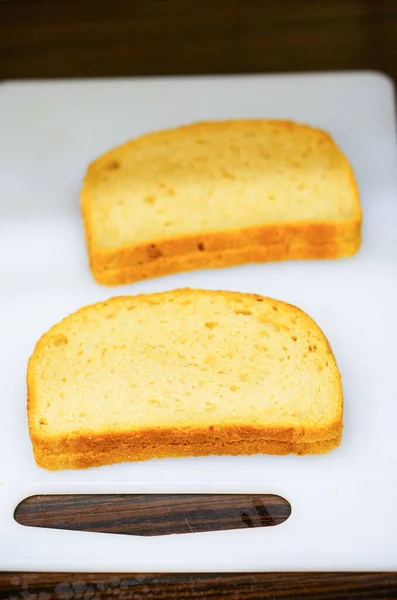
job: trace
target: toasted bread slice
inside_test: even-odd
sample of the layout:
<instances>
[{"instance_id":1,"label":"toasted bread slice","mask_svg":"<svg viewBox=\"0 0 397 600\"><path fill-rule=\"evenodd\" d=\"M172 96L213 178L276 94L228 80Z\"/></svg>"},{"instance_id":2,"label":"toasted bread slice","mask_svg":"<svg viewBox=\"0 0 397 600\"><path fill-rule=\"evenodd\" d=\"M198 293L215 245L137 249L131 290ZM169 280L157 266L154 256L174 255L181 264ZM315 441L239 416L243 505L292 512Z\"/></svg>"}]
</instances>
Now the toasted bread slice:
<instances>
[{"instance_id":1,"label":"toasted bread slice","mask_svg":"<svg viewBox=\"0 0 397 600\"><path fill-rule=\"evenodd\" d=\"M183 289L165 293L120 297L85 307L61 321L40 339L29 362L27 377L29 427L35 457L39 466L49 469L79 468L154 458L192 456L215 454L301 454L326 452L339 445L342 429L342 391L340 375L329 344L318 326L301 310L279 301L250 294Z\"/></svg>"},{"instance_id":2,"label":"toasted bread slice","mask_svg":"<svg viewBox=\"0 0 397 600\"><path fill-rule=\"evenodd\" d=\"M349 162L329 136L318 129L283 121L244 120L201 123L147 135L115 148L91 164L86 175L81 195L81 201L90 265L97 282L109 285L121 284L190 269L231 266L244 263L293 259L337 258L353 255L360 247L361 213L357 186Z\"/></svg>"}]
</instances>

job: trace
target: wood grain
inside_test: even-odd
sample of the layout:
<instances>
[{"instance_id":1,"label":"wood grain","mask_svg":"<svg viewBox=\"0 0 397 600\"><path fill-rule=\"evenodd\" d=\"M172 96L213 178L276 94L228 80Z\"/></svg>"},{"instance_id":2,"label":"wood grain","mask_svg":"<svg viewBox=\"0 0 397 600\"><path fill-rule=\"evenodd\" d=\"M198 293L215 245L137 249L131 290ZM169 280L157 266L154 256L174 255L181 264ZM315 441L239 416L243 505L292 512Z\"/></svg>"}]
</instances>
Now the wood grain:
<instances>
[{"instance_id":1,"label":"wood grain","mask_svg":"<svg viewBox=\"0 0 397 600\"><path fill-rule=\"evenodd\" d=\"M115 2L86 0L13 0L0 3L0 79L15 78L193 74L301 71L351 69L379 69L397 79L397 8L395 0L264 0L119 0Z\"/></svg>"},{"instance_id":2,"label":"wood grain","mask_svg":"<svg viewBox=\"0 0 397 600\"><path fill-rule=\"evenodd\" d=\"M289 517L291 510L289 503L278 495L227 495L194 494L174 495L170 494L130 495L99 494L97 495L50 495L29 497L17 506L14 517L21 525L71 530L128 534L147 536L272 526L282 523Z\"/></svg>"},{"instance_id":3,"label":"wood grain","mask_svg":"<svg viewBox=\"0 0 397 600\"><path fill-rule=\"evenodd\" d=\"M4 573L0 578L0 599L15 600L105 600L117 598L121 600L133 599L158 600L201 600L205 599L218 600L265 600L269 599L298 600L341 600L365 598L369 600L397 599L397 575L389 573L378 574L352 573L307 573L209 574L196 575L188 574L136 574L132 575L118 574L34 573Z\"/></svg>"}]
</instances>

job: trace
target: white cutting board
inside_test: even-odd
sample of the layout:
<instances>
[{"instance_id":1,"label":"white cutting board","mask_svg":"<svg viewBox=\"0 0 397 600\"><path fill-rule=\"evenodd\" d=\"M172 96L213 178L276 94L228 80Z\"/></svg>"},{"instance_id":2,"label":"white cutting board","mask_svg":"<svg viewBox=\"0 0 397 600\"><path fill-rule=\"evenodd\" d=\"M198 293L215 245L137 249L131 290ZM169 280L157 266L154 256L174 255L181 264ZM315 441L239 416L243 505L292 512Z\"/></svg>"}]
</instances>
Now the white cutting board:
<instances>
[{"instance_id":1,"label":"white cutting board","mask_svg":"<svg viewBox=\"0 0 397 600\"><path fill-rule=\"evenodd\" d=\"M0 570L107 571L208 571L397 569L397 176L397 156L393 88L388 78L374 72L319 75L266 76L6 83L0 86L0 218ZM291 302L308 312L321 326L332 344L343 378L345 398L345 427L341 447L328 455L299 457L216 457L156 460L77 471L47 472L35 466L27 431L25 374L27 360L38 337L53 324L82 305L120 294L158 291L182 286L226 289L255 292ZM114 289L97 286L88 270L78 203L79 190L87 163L105 150L141 133L199 120L233 117L272 117L294 119L327 129L348 155L356 172L364 208L363 247L357 256L346 260L253 265L180 274ZM16 503L32 494L77 492L279 493L290 501L293 515L278 527L145 538L130 536L25 528L12 520Z\"/></svg>"}]
</instances>

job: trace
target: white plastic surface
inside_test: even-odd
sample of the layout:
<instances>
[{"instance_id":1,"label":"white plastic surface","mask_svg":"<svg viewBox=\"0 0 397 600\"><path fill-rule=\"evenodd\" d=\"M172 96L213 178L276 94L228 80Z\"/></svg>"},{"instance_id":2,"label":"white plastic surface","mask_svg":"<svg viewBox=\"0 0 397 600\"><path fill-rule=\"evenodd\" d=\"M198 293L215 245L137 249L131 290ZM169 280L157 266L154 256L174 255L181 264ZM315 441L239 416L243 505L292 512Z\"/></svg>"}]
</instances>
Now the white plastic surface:
<instances>
[{"instance_id":1,"label":"white plastic surface","mask_svg":"<svg viewBox=\"0 0 397 600\"><path fill-rule=\"evenodd\" d=\"M390 81L375 72L321 75L8 83L0 87L0 570L141 571L208 571L397 569L397 309L397 155L393 90ZM83 305L115 295L163 290L182 286L229 289L256 292L294 303L309 313L321 326L332 344L343 378L345 398L345 427L341 447L328 455L300 457L216 457L156 460L79 471L47 472L35 466L27 430L25 373L27 360L37 339L56 321ZM290 118L327 129L350 158L358 178L364 212L363 245L358 255L348 260L268 264L185 273L113 289L97 286L88 269L77 196L87 164L103 151L140 133L199 120L230 117L271 117ZM279 493L290 501L293 515L278 527L145 538L140 537L26 528L12 520L16 503L34 493L171 492Z\"/></svg>"}]
</instances>

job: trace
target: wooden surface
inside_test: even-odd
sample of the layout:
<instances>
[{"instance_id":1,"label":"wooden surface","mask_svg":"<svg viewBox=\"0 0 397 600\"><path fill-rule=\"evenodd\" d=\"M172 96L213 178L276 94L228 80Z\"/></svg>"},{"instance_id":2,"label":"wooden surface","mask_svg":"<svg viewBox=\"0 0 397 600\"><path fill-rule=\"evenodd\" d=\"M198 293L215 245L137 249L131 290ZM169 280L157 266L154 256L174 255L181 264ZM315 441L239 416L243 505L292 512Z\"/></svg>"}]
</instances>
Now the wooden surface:
<instances>
[{"instance_id":1,"label":"wooden surface","mask_svg":"<svg viewBox=\"0 0 397 600\"><path fill-rule=\"evenodd\" d=\"M62 529L97 532L113 532L145 536L161 535L270 526L281 524L289 517L291 510L289 503L278 495L214 495L206 494L198 495L188 494L112 495L99 494L97 495L59 496L55 495L35 496L25 500L17 507L14 515L17 522L26 526L47 527Z\"/></svg>"},{"instance_id":2,"label":"wooden surface","mask_svg":"<svg viewBox=\"0 0 397 600\"><path fill-rule=\"evenodd\" d=\"M136 574L132 575L116 574L36 574L4 573L0 579L0 600L95 600L99 599L140 600L201 600L205 599L242 600L343 600L364 598L368 600L397 599L397 579L394 574L386 573L380 575L352 573L348 574L305 573L277 574L205 574L201 575L181 574Z\"/></svg>"},{"instance_id":3,"label":"wooden surface","mask_svg":"<svg viewBox=\"0 0 397 600\"><path fill-rule=\"evenodd\" d=\"M397 81L397 0L112 0L0 0L0 79L20 78L68 77L304 71L356 69L375 69L383 71ZM397 598L397 574L315 573L194 575L184 574L157 575L153 574L115 575L2 573L0 577L0 599L61 600L93 598L200 598L251 599L273 598L294 599ZM83 522L115 532L132 532L129 500L119 496L111 516L106 513L109 499L100 507L96 497L95 514L89 517L93 499L79 497L66 502L43 497L28 502L20 508L18 518L28 524L77 525L81 514ZM250 526L240 516L248 510L241 505L222 509L206 500L206 515L196 515L192 527L206 527L211 519L217 528L238 523L234 510L240 511L239 526ZM247 513L254 525L265 525L286 515L286 505L275 506L264 503L267 513ZM180 526L185 517L191 525L192 511L184 513L180 505L173 507L173 527ZM164 529L160 519L151 531ZM376 519L376 501L374 497L374 514L367 517ZM140 519L132 519L136 528Z\"/></svg>"},{"instance_id":4,"label":"wooden surface","mask_svg":"<svg viewBox=\"0 0 397 600\"><path fill-rule=\"evenodd\" d=\"M380 69L397 79L397 9L395 0L115 0L0 0L0 79L35 77L76 77L122 75L301 71L347 69Z\"/></svg>"}]
</instances>

